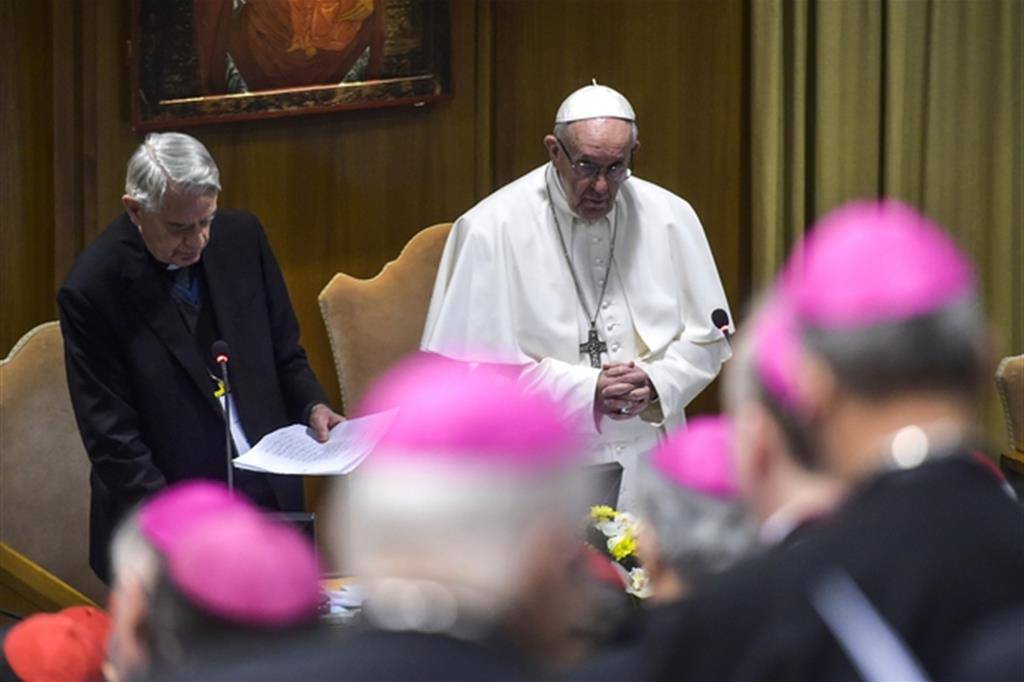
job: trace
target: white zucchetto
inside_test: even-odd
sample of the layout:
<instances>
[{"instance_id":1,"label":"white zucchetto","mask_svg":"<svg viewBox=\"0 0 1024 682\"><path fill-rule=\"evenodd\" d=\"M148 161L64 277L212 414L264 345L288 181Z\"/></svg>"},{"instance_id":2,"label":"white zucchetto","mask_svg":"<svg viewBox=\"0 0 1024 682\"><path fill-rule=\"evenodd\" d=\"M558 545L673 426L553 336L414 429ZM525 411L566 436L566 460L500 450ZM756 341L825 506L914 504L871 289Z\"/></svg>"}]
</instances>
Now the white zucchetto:
<instances>
[{"instance_id":1,"label":"white zucchetto","mask_svg":"<svg viewBox=\"0 0 1024 682\"><path fill-rule=\"evenodd\" d=\"M586 119L601 118L615 118L631 121L636 121L634 109L626 98L622 94L611 88L603 85L598 85L595 78L592 83L577 90L568 96L561 104L556 114L555 123L567 123Z\"/></svg>"}]
</instances>

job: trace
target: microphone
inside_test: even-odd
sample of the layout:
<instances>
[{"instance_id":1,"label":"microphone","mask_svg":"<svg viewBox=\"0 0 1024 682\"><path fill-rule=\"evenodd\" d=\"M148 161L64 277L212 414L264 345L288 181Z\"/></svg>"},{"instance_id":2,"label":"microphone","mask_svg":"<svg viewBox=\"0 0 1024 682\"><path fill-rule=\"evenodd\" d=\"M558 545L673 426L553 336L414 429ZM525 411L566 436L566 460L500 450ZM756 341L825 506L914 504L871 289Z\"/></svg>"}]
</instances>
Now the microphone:
<instances>
[{"instance_id":1,"label":"microphone","mask_svg":"<svg viewBox=\"0 0 1024 682\"><path fill-rule=\"evenodd\" d=\"M215 362L223 366L227 364L230 358L230 353L228 344L222 340L217 340L212 344L211 351Z\"/></svg>"},{"instance_id":2,"label":"microphone","mask_svg":"<svg viewBox=\"0 0 1024 682\"><path fill-rule=\"evenodd\" d=\"M717 308L712 311L711 318L712 324L721 331L726 340L729 341L732 335L729 330L730 323L728 313L723 309Z\"/></svg>"},{"instance_id":3,"label":"microphone","mask_svg":"<svg viewBox=\"0 0 1024 682\"><path fill-rule=\"evenodd\" d=\"M223 340L216 340L211 347L211 353L215 363L219 365L221 372L221 380L223 384L224 394L225 444L225 454L227 469L227 484L230 494L234 494L232 458L233 448L231 431L230 396L230 386L228 378L228 364L230 357L229 345Z\"/></svg>"}]
</instances>

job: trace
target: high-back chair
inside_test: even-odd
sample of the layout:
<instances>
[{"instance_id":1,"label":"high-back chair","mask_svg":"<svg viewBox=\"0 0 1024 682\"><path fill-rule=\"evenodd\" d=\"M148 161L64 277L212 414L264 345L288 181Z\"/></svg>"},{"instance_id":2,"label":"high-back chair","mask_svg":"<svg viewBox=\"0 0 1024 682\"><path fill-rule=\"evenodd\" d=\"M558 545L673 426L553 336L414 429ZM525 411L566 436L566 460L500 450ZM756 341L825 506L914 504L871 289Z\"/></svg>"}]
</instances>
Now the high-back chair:
<instances>
[{"instance_id":1,"label":"high-back chair","mask_svg":"<svg viewBox=\"0 0 1024 682\"><path fill-rule=\"evenodd\" d=\"M418 349L439 263L452 223L442 223L424 229L412 237L395 260L388 262L374 278L363 280L338 272L319 294L318 299L330 344L345 414L351 414L373 381L404 356ZM306 498L308 508L319 509L326 493L327 481L321 478L306 478ZM331 486L336 510L347 508L347 487L345 477L332 477ZM348 559L334 555L331 571L348 573Z\"/></svg>"},{"instance_id":2,"label":"high-back chair","mask_svg":"<svg viewBox=\"0 0 1024 682\"><path fill-rule=\"evenodd\" d=\"M386 264L374 278L363 280L341 273L336 274L319 294L318 300L330 343L345 413L350 413L372 382L399 359L418 348L441 255L452 223L443 223L426 228L413 236L396 259Z\"/></svg>"},{"instance_id":3,"label":"high-back chair","mask_svg":"<svg viewBox=\"0 0 1024 682\"><path fill-rule=\"evenodd\" d=\"M15 551L98 603L105 602L106 589L88 565L90 465L74 419L65 373L62 336L57 321L40 324L23 336L0 364L0 540Z\"/></svg>"}]
</instances>

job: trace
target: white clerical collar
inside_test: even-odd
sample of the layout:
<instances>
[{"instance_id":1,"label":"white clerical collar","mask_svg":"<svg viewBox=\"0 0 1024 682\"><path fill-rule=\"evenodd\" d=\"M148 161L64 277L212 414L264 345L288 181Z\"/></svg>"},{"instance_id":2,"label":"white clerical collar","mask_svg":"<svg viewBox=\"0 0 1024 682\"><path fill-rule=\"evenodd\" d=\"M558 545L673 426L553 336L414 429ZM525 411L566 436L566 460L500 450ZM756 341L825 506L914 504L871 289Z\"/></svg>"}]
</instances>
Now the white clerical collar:
<instances>
[{"instance_id":1,"label":"white clerical collar","mask_svg":"<svg viewBox=\"0 0 1024 682\"><path fill-rule=\"evenodd\" d=\"M555 209L574 221L578 221L588 226L598 224L607 219L610 228L617 212L620 197L616 196L615 203L606 215L594 220L587 220L578 215L570 208L567 196L560 177L552 162L548 162L545 171L545 179L549 196Z\"/></svg>"}]
</instances>

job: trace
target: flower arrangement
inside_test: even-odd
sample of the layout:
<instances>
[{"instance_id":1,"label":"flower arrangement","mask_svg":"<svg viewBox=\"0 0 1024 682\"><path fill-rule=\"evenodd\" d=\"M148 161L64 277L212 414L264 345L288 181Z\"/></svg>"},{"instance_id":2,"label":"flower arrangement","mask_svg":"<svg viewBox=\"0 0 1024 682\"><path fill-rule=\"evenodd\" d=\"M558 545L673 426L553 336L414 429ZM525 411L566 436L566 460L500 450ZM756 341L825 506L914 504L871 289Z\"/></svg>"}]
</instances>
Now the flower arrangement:
<instances>
[{"instance_id":1,"label":"flower arrangement","mask_svg":"<svg viewBox=\"0 0 1024 682\"><path fill-rule=\"evenodd\" d=\"M618 511L607 505L592 506L589 514L590 528L596 533L590 533L588 539L593 546L607 555L620 573L628 593L640 599L648 598L651 591L648 576L640 564L636 553L638 529L638 521L631 513Z\"/></svg>"}]
</instances>

